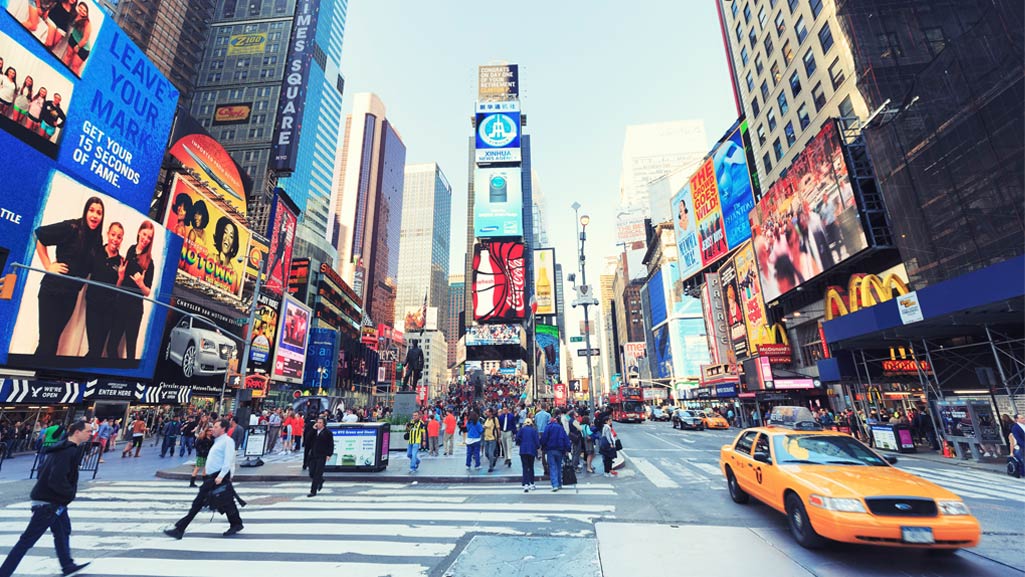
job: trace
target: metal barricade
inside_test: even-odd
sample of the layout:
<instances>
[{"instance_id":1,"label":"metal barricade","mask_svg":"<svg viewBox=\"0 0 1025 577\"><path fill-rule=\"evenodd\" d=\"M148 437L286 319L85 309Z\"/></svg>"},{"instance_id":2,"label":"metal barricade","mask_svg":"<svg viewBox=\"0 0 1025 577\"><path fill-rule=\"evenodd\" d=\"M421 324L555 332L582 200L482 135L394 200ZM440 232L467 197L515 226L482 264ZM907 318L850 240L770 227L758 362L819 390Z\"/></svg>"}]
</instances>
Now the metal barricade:
<instances>
[{"instance_id":1,"label":"metal barricade","mask_svg":"<svg viewBox=\"0 0 1025 577\"><path fill-rule=\"evenodd\" d=\"M34 478L45 461L45 450L52 446L57 444L62 441L54 441L47 443L42 443L37 451L36 451L33 464L31 469L29 479Z\"/></svg>"},{"instance_id":2,"label":"metal barricade","mask_svg":"<svg viewBox=\"0 0 1025 577\"><path fill-rule=\"evenodd\" d=\"M0 470L2 470L3 462L7 458L9 450L13 450L13 446L6 442L0 442Z\"/></svg>"},{"instance_id":3,"label":"metal barricade","mask_svg":"<svg viewBox=\"0 0 1025 577\"><path fill-rule=\"evenodd\" d=\"M82 444L81 449L83 453L79 468L79 472L92 472L92 479L94 480L98 472L99 462L103 455L102 446L98 443L87 442ZM35 458L30 474L30 479L35 477L46 461L45 449L64 441L56 441L58 442L44 443L36 453Z\"/></svg>"}]
</instances>

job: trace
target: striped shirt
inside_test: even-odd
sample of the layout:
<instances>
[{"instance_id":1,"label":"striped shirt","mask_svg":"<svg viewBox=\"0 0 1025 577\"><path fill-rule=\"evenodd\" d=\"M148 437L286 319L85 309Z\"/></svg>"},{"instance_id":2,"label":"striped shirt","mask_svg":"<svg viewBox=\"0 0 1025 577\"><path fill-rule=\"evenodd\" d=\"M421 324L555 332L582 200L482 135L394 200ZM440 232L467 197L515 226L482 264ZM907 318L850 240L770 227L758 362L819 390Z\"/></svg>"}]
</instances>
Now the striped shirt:
<instances>
[{"instance_id":1,"label":"striped shirt","mask_svg":"<svg viewBox=\"0 0 1025 577\"><path fill-rule=\"evenodd\" d=\"M422 421L410 422L407 426L407 431L409 435L408 444L414 445L418 445L422 444L426 433L426 429Z\"/></svg>"}]
</instances>

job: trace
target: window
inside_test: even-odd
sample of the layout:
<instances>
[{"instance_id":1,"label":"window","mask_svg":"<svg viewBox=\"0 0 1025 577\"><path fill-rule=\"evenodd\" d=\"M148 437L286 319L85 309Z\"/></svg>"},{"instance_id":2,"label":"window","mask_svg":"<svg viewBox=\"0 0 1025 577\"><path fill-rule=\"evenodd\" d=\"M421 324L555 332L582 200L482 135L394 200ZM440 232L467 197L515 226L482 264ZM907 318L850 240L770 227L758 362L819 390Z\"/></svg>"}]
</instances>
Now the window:
<instances>
[{"instance_id":1,"label":"window","mask_svg":"<svg viewBox=\"0 0 1025 577\"><path fill-rule=\"evenodd\" d=\"M749 24L750 23L751 15L752 14L750 5L746 5L743 10L744 18L745 18L745 22Z\"/></svg>"},{"instance_id":2,"label":"window","mask_svg":"<svg viewBox=\"0 0 1025 577\"><path fill-rule=\"evenodd\" d=\"M803 15L798 18L798 19L795 25L795 31L798 43L799 46L807 36L808 32L804 22Z\"/></svg>"},{"instance_id":3,"label":"window","mask_svg":"<svg viewBox=\"0 0 1025 577\"><path fill-rule=\"evenodd\" d=\"M763 169L766 174L770 173L772 169L770 154L767 152L762 156Z\"/></svg>"},{"instance_id":4,"label":"window","mask_svg":"<svg viewBox=\"0 0 1025 577\"><path fill-rule=\"evenodd\" d=\"M802 103L798 109L797 112L799 123L800 128L803 130L807 128L810 123L810 118L807 107L807 103Z\"/></svg>"},{"instance_id":5,"label":"window","mask_svg":"<svg viewBox=\"0 0 1025 577\"><path fill-rule=\"evenodd\" d=\"M781 91L777 99L777 104L778 102L781 117L785 116L789 110L787 97L785 92Z\"/></svg>"},{"instance_id":6,"label":"window","mask_svg":"<svg viewBox=\"0 0 1025 577\"><path fill-rule=\"evenodd\" d=\"M766 135L764 127L765 126L759 125L756 130L759 143L759 145L764 145L766 141Z\"/></svg>"},{"instance_id":7,"label":"window","mask_svg":"<svg viewBox=\"0 0 1025 577\"><path fill-rule=\"evenodd\" d=\"M777 121L775 113L773 109L769 108L767 111L767 123L768 121L769 132L774 131L777 125Z\"/></svg>"},{"instance_id":8,"label":"window","mask_svg":"<svg viewBox=\"0 0 1025 577\"><path fill-rule=\"evenodd\" d=\"M817 69L817 64L815 59L813 50L810 47L803 58L804 67L806 72L806 76L811 78L812 73Z\"/></svg>"},{"instance_id":9,"label":"window","mask_svg":"<svg viewBox=\"0 0 1025 577\"><path fill-rule=\"evenodd\" d=\"M813 18L817 18L822 9L822 0L810 0L810 6Z\"/></svg>"},{"instance_id":10,"label":"window","mask_svg":"<svg viewBox=\"0 0 1025 577\"><path fill-rule=\"evenodd\" d=\"M820 111L825 104L826 100L823 89L821 83L819 83L812 89L812 97L816 112Z\"/></svg>"},{"instance_id":11,"label":"window","mask_svg":"<svg viewBox=\"0 0 1025 577\"><path fill-rule=\"evenodd\" d=\"M769 90L767 82L763 81L761 85L760 90L764 101L769 101Z\"/></svg>"},{"instance_id":12,"label":"window","mask_svg":"<svg viewBox=\"0 0 1025 577\"><path fill-rule=\"evenodd\" d=\"M770 454L769 440L768 435L764 434L759 435L754 448L754 452L759 453L763 453L767 456L771 455Z\"/></svg>"},{"instance_id":13,"label":"window","mask_svg":"<svg viewBox=\"0 0 1025 577\"><path fill-rule=\"evenodd\" d=\"M924 28L923 31L927 46L931 55L935 56L944 49L946 42L945 36L942 28L938 27Z\"/></svg>"},{"instance_id":14,"label":"window","mask_svg":"<svg viewBox=\"0 0 1025 577\"><path fill-rule=\"evenodd\" d=\"M752 96L752 116L757 117L760 113L760 105L757 96Z\"/></svg>"},{"instance_id":15,"label":"window","mask_svg":"<svg viewBox=\"0 0 1025 577\"><path fill-rule=\"evenodd\" d=\"M785 65L789 65L792 61L794 57L794 53L791 47L789 39L784 44L782 48L782 52L785 60Z\"/></svg>"},{"instance_id":16,"label":"window","mask_svg":"<svg viewBox=\"0 0 1025 577\"><path fill-rule=\"evenodd\" d=\"M752 27L749 32L748 37L750 45L753 50L757 43L757 39L756 32L754 27Z\"/></svg>"},{"instance_id":17,"label":"window","mask_svg":"<svg viewBox=\"0 0 1025 577\"><path fill-rule=\"evenodd\" d=\"M842 68L839 57L836 57L830 65L828 70L832 83L833 88L836 89L845 81L845 74Z\"/></svg>"},{"instance_id":18,"label":"window","mask_svg":"<svg viewBox=\"0 0 1025 577\"><path fill-rule=\"evenodd\" d=\"M779 138L776 138L773 144L773 149L775 156L776 162L781 161L784 154L783 146Z\"/></svg>"},{"instance_id":19,"label":"window","mask_svg":"<svg viewBox=\"0 0 1025 577\"><path fill-rule=\"evenodd\" d=\"M736 38L738 43L742 41L743 34L742 31L742 24L738 22L736 26L735 31Z\"/></svg>"},{"instance_id":20,"label":"window","mask_svg":"<svg viewBox=\"0 0 1025 577\"><path fill-rule=\"evenodd\" d=\"M776 29L777 34L777 38L781 37L785 29L785 21L782 12L776 14L775 21L774 21Z\"/></svg>"},{"instance_id":21,"label":"window","mask_svg":"<svg viewBox=\"0 0 1025 577\"><path fill-rule=\"evenodd\" d=\"M774 83L778 83L781 78L781 70L778 64L778 62L774 62L770 68L771 76L774 82Z\"/></svg>"},{"instance_id":22,"label":"window","mask_svg":"<svg viewBox=\"0 0 1025 577\"><path fill-rule=\"evenodd\" d=\"M827 53L833 44L834 42L830 27L827 21L818 35L823 53Z\"/></svg>"},{"instance_id":23,"label":"window","mask_svg":"<svg viewBox=\"0 0 1025 577\"><path fill-rule=\"evenodd\" d=\"M767 11L764 5L759 11L758 16L758 21L761 28L764 29L767 23Z\"/></svg>"},{"instance_id":24,"label":"window","mask_svg":"<svg viewBox=\"0 0 1025 577\"><path fill-rule=\"evenodd\" d=\"M749 55L747 47L746 46L742 48L741 53L741 59L743 64L746 66L749 60Z\"/></svg>"},{"instance_id":25,"label":"window","mask_svg":"<svg viewBox=\"0 0 1025 577\"><path fill-rule=\"evenodd\" d=\"M796 136L792 122L787 122L784 128L784 131L788 146L793 146L796 141Z\"/></svg>"},{"instance_id":26,"label":"window","mask_svg":"<svg viewBox=\"0 0 1025 577\"><path fill-rule=\"evenodd\" d=\"M746 83L749 94L754 91L754 79L753 75L749 70L746 77Z\"/></svg>"},{"instance_id":27,"label":"window","mask_svg":"<svg viewBox=\"0 0 1025 577\"><path fill-rule=\"evenodd\" d=\"M757 75L761 75L764 69L763 62L760 54L755 56L755 67Z\"/></svg>"},{"instance_id":28,"label":"window","mask_svg":"<svg viewBox=\"0 0 1025 577\"><path fill-rule=\"evenodd\" d=\"M759 431L751 431L744 434L737 442L734 449L739 453L750 454L755 438Z\"/></svg>"},{"instance_id":29,"label":"window","mask_svg":"<svg viewBox=\"0 0 1025 577\"><path fill-rule=\"evenodd\" d=\"M792 74L789 79L789 85L790 83L792 97L796 97L801 92L802 88L799 72L795 70Z\"/></svg>"},{"instance_id":30,"label":"window","mask_svg":"<svg viewBox=\"0 0 1025 577\"><path fill-rule=\"evenodd\" d=\"M799 0L788 0L788 6L791 13L793 13L795 10L799 2Z\"/></svg>"},{"instance_id":31,"label":"window","mask_svg":"<svg viewBox=\"0 0 1025 577\"><path fill-rule=\"evenodd\" d=\"M774 45L770 34L766 34L763 44L764 45L766 54L772 54Z\"/></svg>"},{"instance_id":32,"label":"window","mask_svg":"<svg viewBox=\"0 0 1025 577\"><path fill-rule=\"evenodd\" d=\"M891 59L903 56L903 53L898 40L896 33L890 32L877 35L878 43L881 49L880 57L884 59L891 58Z\"/></svg>"},{"instance_id":33,"label":"window","mask_svg":"<svg viewBox=\"0 0 1025 577\"><path fill-rule=\"evenodd\" d=\"M846 118L854 117L854 112L853 107L850 96L847 96L840 104L838 108L839 116Z\"/></svg>"},{"instance_id":34,"label":"window","mask_svg":"<svg viewBox=\"0 0 1025 577\"><path fill-rule=\"evenodd\" d=\"M739 10L739 6L737 2L732 2L731 5L731 13L733 18L736 19Z\"/></svg>"}]
</instances>

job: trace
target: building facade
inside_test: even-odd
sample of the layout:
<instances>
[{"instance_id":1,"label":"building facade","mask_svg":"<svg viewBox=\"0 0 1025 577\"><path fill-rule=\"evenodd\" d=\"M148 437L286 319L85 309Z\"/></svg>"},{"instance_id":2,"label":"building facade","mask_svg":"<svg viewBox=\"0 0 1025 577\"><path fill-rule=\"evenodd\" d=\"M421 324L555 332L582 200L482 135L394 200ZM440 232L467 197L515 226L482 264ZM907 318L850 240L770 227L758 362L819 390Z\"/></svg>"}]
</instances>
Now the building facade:
<instances>
[{"instance_id":1,"label":"building facade","mask_svg":"<svg viewBox=\"0 0 1025 577\"><path fill-rule=\"evenodd\" d=\"M454 368L457 362L456 355L458 342L463 332L463 325L461 321L464 313L465 299L465 277L461 274L448 276L447 308L448 312L443 328L448 344L448 368Z\"/></svg>"},{"instance_id":2,"label":"building facade","mask_svg":"<svg viewBox=\"0 0 1025 577\"><path fill-rule=\"evenodd\" d=\"M421 310L424 305L438 309L437 329L448 333L450 236L451 230L451 186L444 174L436 163L406 165L402 207L395 318L395 327L402 329L407 315Z\"/></svg>"}]
</instances>

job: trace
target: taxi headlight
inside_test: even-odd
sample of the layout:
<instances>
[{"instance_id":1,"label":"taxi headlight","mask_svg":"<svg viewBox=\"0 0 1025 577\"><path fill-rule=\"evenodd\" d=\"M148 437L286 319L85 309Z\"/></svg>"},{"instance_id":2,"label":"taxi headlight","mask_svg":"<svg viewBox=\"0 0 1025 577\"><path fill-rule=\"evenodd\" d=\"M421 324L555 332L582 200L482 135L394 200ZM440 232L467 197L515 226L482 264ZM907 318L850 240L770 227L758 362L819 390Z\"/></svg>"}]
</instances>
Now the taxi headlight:
<instances>
[{"instance_id":1,"label":"taxi headlight","mask_svg":"<svg viewBox=\"0 0 1025 577\"><path fill-rule=\"evenodd\" d=\"M824 509L833 511L853 513L867 513L862 503L859 499L849 498L836 498L828 497L812 494L809 498L809 504Z\"/></svg>"},{"instance_id":2,"label":"taxi headlight","mask_svg":"<svg viewBox=\"0 0 1025 577\"><path fill-rule=\"evenodd\" d=\"M938 501L937 505L940 511L944 515L971 515L966 505L961 501Z\"/></svg>"}]
</instances>

